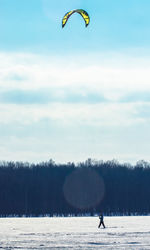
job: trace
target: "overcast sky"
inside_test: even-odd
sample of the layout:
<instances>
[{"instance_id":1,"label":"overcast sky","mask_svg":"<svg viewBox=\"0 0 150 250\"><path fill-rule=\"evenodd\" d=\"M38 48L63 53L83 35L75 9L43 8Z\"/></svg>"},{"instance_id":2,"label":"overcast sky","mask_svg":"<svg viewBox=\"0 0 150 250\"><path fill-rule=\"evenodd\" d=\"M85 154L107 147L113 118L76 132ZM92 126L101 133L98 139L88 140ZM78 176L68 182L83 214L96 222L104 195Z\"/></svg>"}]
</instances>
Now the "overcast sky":
<instances>
[{"instance_id":1,"label":"overcast sky","mask_svg":"<svg viewBox=\"0 0 150 250\"><path fill-rule=\"evenodd\" d=\"M122 162L134 163L142 159L150 162L150 24L150 0L127 0L123 1L117 0L96 0L92 1L78 0L28 0L24 1L18 0L0 0L0 125L0 160L27 161L33 162L46 161L52 158L55 162L82 161L88 158L107 160L116 159ZM90 16L90 23L87 27L79 14L73 14L63 30L61 27L61 19L67 11L78 8L86 9Z\"/></svg>"}]
</instances>

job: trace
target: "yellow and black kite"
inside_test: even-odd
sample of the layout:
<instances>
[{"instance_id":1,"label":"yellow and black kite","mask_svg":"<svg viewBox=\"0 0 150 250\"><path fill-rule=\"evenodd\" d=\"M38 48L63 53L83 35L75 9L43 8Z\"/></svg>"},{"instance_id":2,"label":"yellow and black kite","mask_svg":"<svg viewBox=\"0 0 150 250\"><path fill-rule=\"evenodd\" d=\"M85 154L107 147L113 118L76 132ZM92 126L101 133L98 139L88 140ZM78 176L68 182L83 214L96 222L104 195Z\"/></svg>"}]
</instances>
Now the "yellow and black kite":
<instances>
[{"instance_id":1,"label":"yellow and black kite","mask_svg":"<svg viewBox=\"0 0 150 250\"><path fill-rule=\"evenodd\" d=\"M62 20L62 28L65 26L70 16L75 13L79 13L83 18L85 22L85 26L87 27L90 21L90 18L88 14L85 10L81 9L77 9L75 10L74 10L67 12L64 16Z\"/></svg>"}]
</instances>

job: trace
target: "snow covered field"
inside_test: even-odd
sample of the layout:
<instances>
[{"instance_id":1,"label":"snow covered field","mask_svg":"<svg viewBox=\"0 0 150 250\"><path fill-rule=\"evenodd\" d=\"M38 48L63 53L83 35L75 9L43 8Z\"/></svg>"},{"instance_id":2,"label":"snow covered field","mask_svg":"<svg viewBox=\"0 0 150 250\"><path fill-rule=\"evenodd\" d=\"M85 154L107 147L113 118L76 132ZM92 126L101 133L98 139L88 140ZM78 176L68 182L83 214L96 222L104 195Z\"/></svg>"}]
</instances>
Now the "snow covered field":
<instances>
[{"instance_id":1,"label":"snow covered field","mask_svg":"<svg viewBox=\"0 0 150 250\"><path fill-rule=\"evenodd\" d=\"M84 217L54 218L44 217L46 218L0 218L0 249L62 249L107 249L126 249L124 250L138 249L142 250L146 249L150 249L150 216L140 217L105 217L106 229L98 229L98 225L99 221L98 217Z\"/></svg>"}]
</instances>

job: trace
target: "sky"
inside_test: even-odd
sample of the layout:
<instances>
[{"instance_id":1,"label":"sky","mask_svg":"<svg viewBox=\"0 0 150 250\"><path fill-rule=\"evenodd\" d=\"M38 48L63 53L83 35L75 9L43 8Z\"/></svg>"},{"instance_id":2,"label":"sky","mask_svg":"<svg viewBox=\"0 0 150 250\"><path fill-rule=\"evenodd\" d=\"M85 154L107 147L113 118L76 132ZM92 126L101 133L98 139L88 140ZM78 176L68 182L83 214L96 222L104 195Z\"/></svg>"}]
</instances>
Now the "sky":
<instances>
[{"instance_id":1,"label":"sky","mask_svg":"<svg viewBox=\"0 0 150 250\"><path fill-rule=\"evenodd\" d=\"M128 0L124 1L116 0L96 0L92 1L78 0L28 0L24 1L16 0L0 0L0 127L0 161L20 161L39 162L51 159L60 163L84 161L88 158L105 161L115 159L122 163L127 162L133 164L140 160L150 161L150 75L150 17L149 13L150 5L149 0ZM76 13L68 20L66 26L62 29L61 24L62 18L66 12L79 8L86 10L90 16L90 25L85 29L85 24L80 15Z\"/></svg>"}]
</instances>

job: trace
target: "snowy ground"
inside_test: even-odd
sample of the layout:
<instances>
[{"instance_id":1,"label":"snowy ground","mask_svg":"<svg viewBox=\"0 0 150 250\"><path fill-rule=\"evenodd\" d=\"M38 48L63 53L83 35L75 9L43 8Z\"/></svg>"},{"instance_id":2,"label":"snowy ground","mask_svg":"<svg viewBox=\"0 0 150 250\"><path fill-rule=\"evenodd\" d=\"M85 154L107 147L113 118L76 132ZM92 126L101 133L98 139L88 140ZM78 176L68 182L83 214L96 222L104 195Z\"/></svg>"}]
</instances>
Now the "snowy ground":
<instances>
[{"instance_id":1,"label":"snowy ground","mask_svg":"<svg viewBox=\"0 0 150 250\"><path fill-rule=\"evenodd\" d=\"M99 218L95 217L81 217L59 218L0 218L0 249L45 249L85 249L126 249L124 250L138 249L142 250L146 249L150 249L150 216L144 217L105 217L106 229L98 229Z\"/></svg>"}]
</instances>

